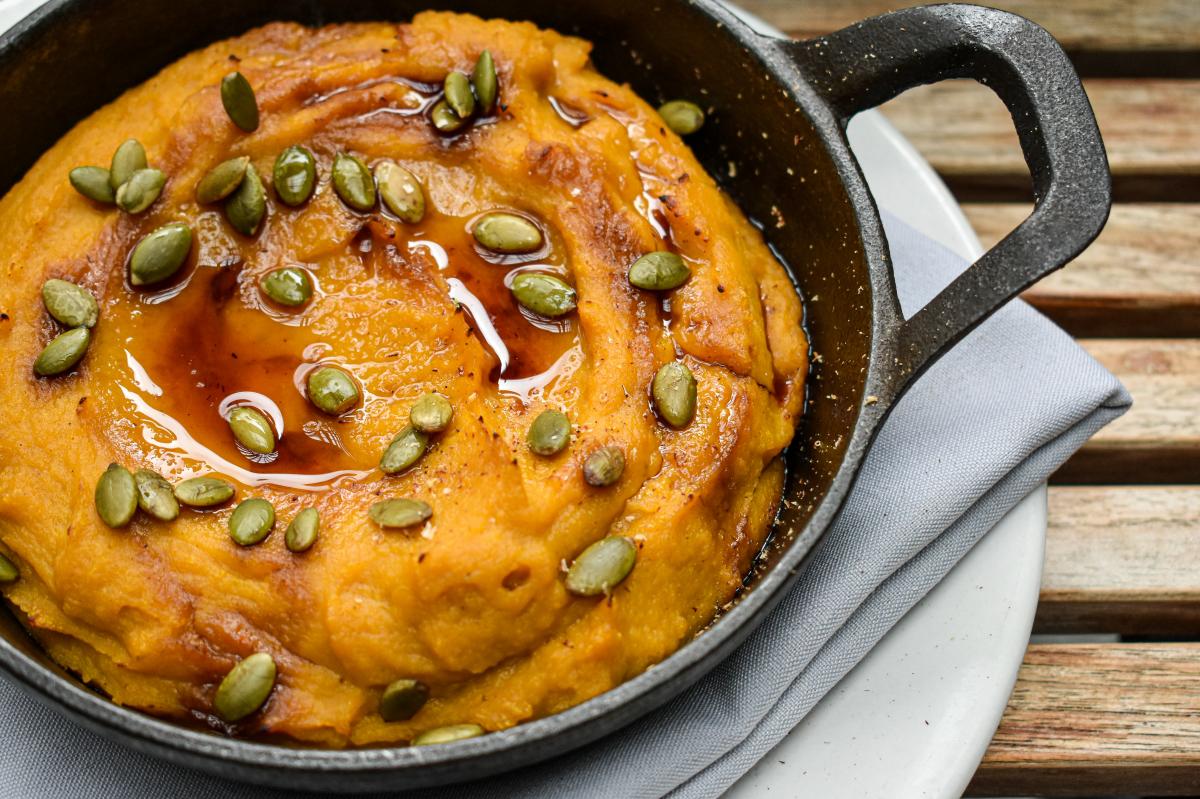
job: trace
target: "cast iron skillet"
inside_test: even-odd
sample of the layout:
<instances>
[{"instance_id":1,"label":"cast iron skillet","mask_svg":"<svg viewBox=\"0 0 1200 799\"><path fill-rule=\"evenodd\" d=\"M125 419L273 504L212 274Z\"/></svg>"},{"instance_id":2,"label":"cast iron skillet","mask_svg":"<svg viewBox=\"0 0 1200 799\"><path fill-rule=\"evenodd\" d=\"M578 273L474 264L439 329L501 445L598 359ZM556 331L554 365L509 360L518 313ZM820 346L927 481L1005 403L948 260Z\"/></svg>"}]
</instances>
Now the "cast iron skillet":
<instances>
[{"instance_id":1,"label":"cast iron skillet","mask_svg":"<svg viewBox=\"0 0 1200 799\"><path fill-rule=\"evenodd\" d=\"M818 40L791 42L760 37L711 0L463 0L443 3L426 0L242 0L234 4L199 0L54 0L0 39L0 105L15 124L0 125L0 194L7 190L48 146L88 113L193 49L274 19L312 23L376 19L403 20L431 5L532 22L592 39L597 68L655 102L680 96L701 98L717 112L690 144L748 214L765 222L766 236L788 262L800 291L821 300L807 304L807 322L814 348L824 359L813 373L805 425L788 454L790 479L774 542L737 603L701 635L657 666L613 690L561 714L471 740L436 747L327 751L240 741L187 729L116 706L63 673L36 648L8 613L0 611L0 667L34 695L85 725L134 748L227 777L291 787L359 790L424 786L476 778L539 760L588 743L657 707L702 676L741 643L799 577L807 554L838 512L876 430L901 393L932 361L1016 293L1077 255L1104 226L1110 203L1110 175L1090 105L1065 54L1045 30L1019 16L970 5L923 6L877 17ZM900 314L880 218L844 136L848 118L919 84L957 77L974 78L996 91L1012 113L1033 181L1036 205L1032 215L919 312L905 321Z\"/></svg>"}]
</instances>

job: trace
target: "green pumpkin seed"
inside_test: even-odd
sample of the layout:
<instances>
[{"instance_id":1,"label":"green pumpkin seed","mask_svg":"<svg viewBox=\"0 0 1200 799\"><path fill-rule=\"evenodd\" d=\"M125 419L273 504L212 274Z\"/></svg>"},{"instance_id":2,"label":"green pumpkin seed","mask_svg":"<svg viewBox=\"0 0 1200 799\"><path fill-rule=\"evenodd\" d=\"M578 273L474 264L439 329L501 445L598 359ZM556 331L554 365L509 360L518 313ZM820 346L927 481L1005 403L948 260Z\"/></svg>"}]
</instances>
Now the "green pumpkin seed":
<instances>
[{"instance_id":1,"label":"green pumpkin seed","mask_svg":"<svg viewBox=\"0 0 1200 799\"><path fill-rule=\"evenodd\" d=\"M152 168L137 170L130 178L117 189L115 197L116 204L124 211L130 214L138 214L149 208L159 197L166 181L166 176L162 171Z\"/></svg>"},{"instance_id":2,"label":"green pumpkin seed","mask_svg":"<svg viewBox=\"0 0 1200 799\"><path fill-rule=\"evenodd\" d=\"M59 279L50 279L44 283L41 292L43 302L48 312L55 320L68 327L92 327L97 323L99 311L97 301L90 291L70 282Z\"/></svg>"},{"instance_id":3,"label":"green pumpkin seed","mask_svg":"<svg viewBox=\"0 0 1200 799\"><path fill-rule=\"evenodd\" d=\"M226 112L235 125L244 131L249 132L256 130L259 124L259 111L253 89L243 74L236 71L226 75L222 80L220 86L221 99Z\"/></svg>"},{"instance_id":4,"label":"green pumpkin seed","mask_svg":"<svg viewBox=\"0 0 1200 799\"><path fill-rule=\"evenodd\" d=\"M419 398L410 411L410 422L413 428L422 433L436 433L444 431L449 425L453 415L453 406L447 398L437 393L429 392Z\"/></svg>"},{"instance_id":5,"label":"green pumpkin seed","mask_svg":"<svg viewBox=\"0 0 1200 799\"><path fill-rule=\"evenodd\" d=\"M18 567L8 558L0 553L0 585L13 583L19 578L20 574Z\"/></svg>"},{"instance_id":6,"label":"green pumpkin seed","mask_svg":"<svg viewBox=\"0 0 1200 799\"><path fill-rule=\"evenodd\" d=\"M229 519L228 525L231 538L241 546L250 546L260 543L269 535L275 524L275 509L269 501L261 498L250 498L240 503L234 510Z\"/></svg>"},{"instance_id":7,"label":"green pumpkin seed","mask_svg":"<svg viewBox=\"0 0 1200 799\"><path fill-rule=\"evenodd\" d=\"M565 315L576 309L576 291L562 280L550 275L521 273L513 281L511 287L512 294L521 306L541 316L553 318Z\"/></svg>"},{"instance_id":8,"label":"green pumpkin seed","mask_svg":"<svg viewBox=\"0 0 1200 799\"><path fill-rule=\"evenodd\" d=\"M232 409L228 414L227 421L236 440L239 444L252 452L263 454L274 453L276 446L275 431L271 423L261 411L247 406L240 406Z\"/></svg>"},{"instance_id":9,"label":"green pumpkin seed","mask_svg":"<svg viewBox=\"0 0 1200 799\"><path fill-rule=\"evenodd\" d=\"M157 519L164 521L171 521L178 517L180 509L171 484L160 475L150 470L138 469L133 475L137 492L137 504L142 511Z\"/></svg>"},{"instance_id":10,"label":"green pumpkin seed","mask_svg":"<svg viewBox=\"0 0 1200 799\"><path fill-rule=\"evenodd\" d=\"M375 166L374 173L380 196L386 208L402 221L411 224L416 224L424 217L426 206L426 199L419 179L408 170L392 161L385 161Z\"/></svg>"},{"instance_id":11,"label":"green pumpkin seed","mask_svg":"<svg viewBox=\"0 0 1200 799\"><path fill-rule=\"evenodd\" d=\"M110 169L94 166L83 166L72 169L69 173L69 182L78 193L89 199L99 203L110 204L115 203L115 194L112 186Z\"/></svg>"},{"instance_id":12,"label":"green pumpkin seed","mask_svg":"<svg viewBox=\"0 0 1200 799\"><path fill-rule=\"evenodd\" d=\"M228 197L241 185L250 161L249 156L242 156L225 161L215 167L206 174L196 186L196 197L198 203L205 204L215 203Z\"/></svg>"},{"instance_id":13,"label":"green pumpkin seed","mask_svg":"<svg viewBox=\"0 0 1200 799\"><path fill-rule=\"evenodd\" d=\"M683 136L694 133L701 128L705 120L705 115L702 109L694 103L682 100L674 100L666 103L659 107L658 112L670 129L678 135Z\"/></svg>"},{"instance_id":14,"label":"green pumpkin seed","mask_svg":"<svg viewBox=\"0 0 1200 799\"><path fill-rule=\"evenodd\" d=\"M475 240L486 249L499 253L510 254L528 253L539 249L543 243L543 235L539 227L525 217L505 212L493 212L486 214L477 221L472 230Z\"/></svg>"},{"instance_id":15,"label":"green pumpkin seed","mask_svg":"<svg viewBox=\"0 0 1200 799\"><path fill-rule=\"evenodd\" d=\"M307 394L310 401L322 412L332 415L340 415L354 407L359 402L359 389L352 377L340 368L326 366L317 369L310 373L307 379Z\"/></svg>"},{"instance_id":16,"label":"green pumpkin seed","mask_svg":"<svg viewBox=\"0 0 1200 799\"><path fill-rule=\"evenodd\" d=\"M366 212L374 208L376 197L376 189L372 175L361 159L346 153L340 153L336 156L332 169L333 184L336 192L346 205L357 211Z\"/></svg>"},{"instance_id":17,"label":"green pumpkin seed","mask_svg":"<svg viewBox=\"0 0 1200 799\"><path fill-rule=\"evenodd\" d=\"M379 714L385 722L395 722L409 720L422 708L429 698L429 687L418 680L410 679L401 679L393 682L385 688L379 703Z\"/></svg>"},{"instance_id":18,"label":"green pumpkin seed","mask_svg":"<svg viewBox=\"0 0 1200 799\"><path fill-rule=\"evenodd\" d=\"M567 590L573 594L586 597L609 594L613 588L626 578L633 568L637 558L637 548L632 540L624 536L608 536L588 546L575 560L568 569L565 582Z\"/></svg>"},{"instance_id":19,"label":"green pumpkin seed","mask_svg":"<svg viewBox=\"0 0 1200 799\"><path fill-rule=\"evenodd\" d=\"M122 185L131 178L134 173L148 167L147 157L144 149L140 142L131 138L122 143L115 151L110 166L110 185L114 192Z\"/></svg>"},{"instance_id":20,"label":"green pumpkin seed","mask_svg":"<svg viewBox=\"0 0 1200 799\"><path fill-rule=\"evenodd\" d=\"M694 416L697 404L697 381L688 367L681 362L671 362L662 366L657 372L652 383L652 395L658 415L671 425L678 428L687 426Z\"/></svg>"},{"instance_id":21,"label":"green pumpkin seed","mask_svg":"<svg viewBox=\"0 0 1200 799\"><path fill-rule=\"evenodd\" d=\"M192 230L184 223L171 223L158 228L143 238L134 249L130 259L130 283L135 286L152 285L166 280L173 276L185 263L192 246Z\"/></svg>"},{"instance_id":22,"label":"green pumpkin seed","mask_svg":"<svg viewBox=\"0 0 1200 799\"><path fill-rule=\"evenodd\" d=\"M456 724L432 729L421 733L414 737L411 743L415 746L442 744L477 737L484 734L485 730L478 724Z\"/></svg>"},{"instance_id":23,"label":"green pumpkin seed","mask_svg":"<svg viewBox=\"0 0 1200 799\"><path fill-rule=\"evenodd\" d=\"M583 474L586 482L590 485L596 487L605 487L616 483L620 478L623 472L625 464L623 451L619 447L613 446L607 446L596 450L588 456L583 465Z\"/></svg>"},{"instance_id":24,"label":"green pumpkin seed","mask_svg":"<svg viewBox=\"0 0 1200 799\"><path fill-rule=\"evenodd\" d=\"M35 373L44 377L59 375L72 369L83 357L90 343L91 335L88 327L78 327L61 333L49 342L36 359L33 366Z\"/></svg>"},{"instance_id":25,"label":"green pumpkin seed","mask_svg":"<svg viewBox=\"0 0 1200 799\"><path fill-rule=\"evenodd\" d=\"M302 552L307 550L315 544L319 533L320 525L320 515L316 508L306 508L299 512L288 526L285 533L285 545L292 552Z\"/></svg>"},{"instance_id":26,"label":"green pumpkin seed","mask_svg":"<svg viewBox=\"0 0 1200 799\"><path fill-rule=\"evenodd\" d=\"M445 78L443 87L446 102L456 115L462 119L467 119L473 115L475 108L475 99L472 89L470 79L463 73L455 71L449 73Z\"/></svg>"},{"instance_id":27,"label":"green pumpkin seed","mask_svg":"<svg viewBox=\"0 0 1200 799\"><path fill-rule=\"evenodd\" d=\"M690 269L679 255L666 251L656 251L645 255L636 260L630 267L627 274L629 282L636 287L648 290L670 290L681 286L690 276Z\"/></svg>"},{"instance_id":28,"label":"green pumpkin seed","mask_svg":"<svg viewBox=\"0 0 1200 799\"><path fill-rule=\"evenodd\" d=\"M369 508L369 517L379 526L385 528L403 528L412 526L428 520L432 514L431 506L421 501L404 498L385 500L375 503Z\"/></svg>"},{"instance_id":29,"label":"green pumpkin seed","mask_svg":"<svg viewBox=\"0 0 1200 799\"><path fill-rule=\"evenodd\" d=\"M111 528L121 528L129 523L138 507L137 490L133 475L121 465L114 463L109 465L98 481L94 495L95 508L102 521Z\"/></svg>"},{"instance_id":30,"label":"green pumpkin seed","mask_svg":"<svg viewBox=\"0 0 1200 799\"><path fill-rule=\"evenodd\" d=\"M479 106L480 113L487 114L493 110L498 96L498 80L493 58L488 50L484 50L479 57L475 65L472 75L472 83Z\"/></svg>"},{"instance_id":31,"label":"green pumpkin seed","mask_svg":"<svg viewBox=\"0 0 1200 799\"><path fill-rule=\"evenodd\" d=\"M570 422L566 414L556 410L545 410L537 416L528 431L527 440L530 450L539 455L548 456L559 453L566 447L570 440L571 428Z\"/></svg>"},{"instance_id":32,"label":"green pumpkin seed","mask_svg":"<svg viewBox=\"0 0 1200 799\"><path fill-rule=\"evenodd\" d=\"M248 164L242 181L237 190L226 199L224 209L226 217L235 230L247 236L253 236L265 216L266 208L265 191L260 177L252 164Z\"/></svg>"},{"instance_id":33,"label":"green pumpkin seed","mask_svg":"<svg viewBox=\"0 0 1200 799\"><path fill-rule=\"evenodd\" d=\"M279 304L290 307L295 307L303 305L311 299L313 292L313 286L312 281L307 270L297 267L285 267L268 272L260 281L260 288L270 299Z\"/></svg>"},{"instance_id":34,"label":"green pumpkin seed","mask_svg":"<svg viewBox=\"0 0 1200 799\"><path fill-rule=\"evenodd\" d=\"M400 432L389 445L381 458L380 469L387 474L395 474L406 470L418 461L424 454L428 445L428 436L410 425Z\"/></svg>"},{"instance_id":35,"label":"green pumpkin seed","mask_svg":"<svg viewBox=\"0 0 1200 799\"><path fill-rule=\"evenodd\" d=\"M215 506L225 502L232 498L235 492L234 486L226 481L207 476L186 479L174 487L174 493L177 500L187 506L203 508Z\"/></svg>"},{"instance_id":36,"label":"green pumpkin seed","mask_svg":"<svg viewBox=\"0 0 1200 799\"><path fill-rule=\"evenodd\" d=\"M274 188L280 200L290 206L297 206L307 201L313 192L316 181L316 162L311 152L300 146L290 146L280 153L274 165L273 176Z\"/></svg>"},{"instance_id":37,"label":"green pumpkin seed","mask_svg":"<svg viewBox=\"0 0 1200 799\"><path fill-rule=\"evenodd\" d=\"M465 126L466 120L457 115L445 100L440 100L431 108L430 118L435 129L444 134L453 134Z\"/></svg>"},{"instance_id":38,"label":"green pumpkin seed","mask_svg":"<svg viewBox=\"0 0 1200 799\"><path fill-rule=\"evenodd\" d=\"M277 671L273 658L268 653L256 653L242 660L227 674L218 687L212 704L218 716L228 723L240 721L259 710L267 700L274 687Z\"/></svg>"}]
</instances>

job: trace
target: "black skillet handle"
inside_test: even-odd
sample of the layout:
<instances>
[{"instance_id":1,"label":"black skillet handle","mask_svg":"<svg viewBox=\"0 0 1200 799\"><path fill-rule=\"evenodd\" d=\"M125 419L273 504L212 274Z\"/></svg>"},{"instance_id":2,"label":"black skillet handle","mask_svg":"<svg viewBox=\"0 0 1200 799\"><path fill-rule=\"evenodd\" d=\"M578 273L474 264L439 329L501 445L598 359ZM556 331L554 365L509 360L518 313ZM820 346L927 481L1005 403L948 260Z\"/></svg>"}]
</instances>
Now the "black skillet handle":
<instances>
[{"instance_id":1,"label":"black skillet handle","mask_svg":"<svg viewBox=\"0 0 1200 799\"><path fill-rule=\"evenodd\" d=\"M871 18L828 36L788 45L806 77L845 124L855 114L878 105L913 87L950 78L972 78L990 87L1004 102L1012 116L1033 181L1036 205L1030 216L918 312L898 326L896 357L901 367L898 390L972 328L1029 285L1073 259L1097 236L1107 218L1111 202L1111 180L1104 147L1088 100L1073 67L1058 43L1041 27L1020 16L985 7L951 4L911 8ZM941 111L931 106L931 117Z\"/></svg>"}]
</instances>

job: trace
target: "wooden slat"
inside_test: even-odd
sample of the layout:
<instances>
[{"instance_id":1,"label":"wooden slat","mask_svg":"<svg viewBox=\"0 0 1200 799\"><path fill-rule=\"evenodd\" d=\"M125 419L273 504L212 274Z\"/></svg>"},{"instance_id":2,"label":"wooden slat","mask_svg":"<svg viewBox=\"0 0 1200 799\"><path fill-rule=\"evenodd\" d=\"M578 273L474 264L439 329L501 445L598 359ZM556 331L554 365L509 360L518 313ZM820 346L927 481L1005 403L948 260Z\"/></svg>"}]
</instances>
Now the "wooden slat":
<instances>
[{"instance_id":1,"label":"wooden slat","mask_svg":"<svg viewBox=\"0 0 1200 799\"><path fill-rule=\"evenodd\" d=\"M1200 336L1200 204L1119 204L1114 207L1109 222L1097 241L1074 263L1048 277L1025 294L1025 298L1075 336ZM986 248L1013 230L1030 211L1029 204L966 204L963 209Z\"/></svg>"},{"instance_id":2,"label":"wooden slat","mask_svg":"<svg viewBox=\"0 0 1200 799\"><path fill-rule=\"evenodd\" d=\"M1006 713L966 795L1086 796L1143 795L1172 796L1200 794L1200 643L1164 644L1033 644L1028 650Z\"/></svg>"},{"instance_id":3,"label":"wooden slat","mask_svg":"<svg viewBox=\"0 0 1200 799\"><path fill-rule=\"evenodd\" d=\"M1113 174L1114 197L1119 201L1200 202L1200 125L1196 125L1196 108L1200 106L1200 80L1095 80L1085 81L1108 153ZM1012 122L1001 102L987 89L970 81L950 81L914 89L884 105L883 112L936 168L960 200L1032 200L1031 185Z\"/></svg>"},{"instance_id":4,"label":"wooden slat","mask_svg":"<svg viewBox=\"0 0 1200 799\"><path fill-rule=\"evenodd\" d=\"M1200 486L1055 486L1050 489L1045 561L1035 631L1055 633L1103 632L1107 633L1195 635L1200 632L1200 497Z\"/></svg>"},{"instance_id":5,"label":"wooden slat","mask_svg":"<svg viewBox=\"0 0 1200 799\"><path fill-rule=\"evenodd\" d=\"M1134 405L1125 415L1103 429L1076 454L1052 479L1061 483L1200 483L1200 339L1086 339L1080 341L1084 348L1121 379L1134 398Z\"/></svg>"},{"instance_id":6,"label":"wooden slat","mask_svg":"<svg viewBox=\"0 0 1200 799\"><path fill-rule=\"evenodd\" d=\"M994 0L990 5L1026 16L1045 27L1058 38L1083 74L1148 75L1175 75L1186 72L1194 76L1200 68L1196 54L1197 44L1200 40L1200 16L1195 13L1194 0L1140 0L1135 4L1128 0L1066 0L1060 3L1041 0ZM780 29L798 38L807 38L837 30L863 18L919 3L885 0L739 0L739 4Z\"/></svg>"}]
</instances>

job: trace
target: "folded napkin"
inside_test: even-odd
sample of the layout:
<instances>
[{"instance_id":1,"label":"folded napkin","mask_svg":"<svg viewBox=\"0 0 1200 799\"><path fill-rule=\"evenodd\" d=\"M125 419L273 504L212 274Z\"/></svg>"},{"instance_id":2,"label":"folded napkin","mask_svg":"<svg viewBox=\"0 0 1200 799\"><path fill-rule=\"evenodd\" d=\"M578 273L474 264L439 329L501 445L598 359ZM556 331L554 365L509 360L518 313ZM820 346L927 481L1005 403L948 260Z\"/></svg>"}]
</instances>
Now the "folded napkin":
<instances>
[{"instance_id":1,"label":"folded napkin","mask_svg":"<svg viewBox=\"0 0 1200 799\"><path fill-rule=\"evenodd\" d=\"M700 683L655 713L603 740L550 762L452 790L452 796L473 799L521 797L716 797L766 754L998 520L1105 424L1125 411L1132 400L1119 382L1055 326L1019 300L1006 306L928 370L895 408L865 460L860 478L839 517L820 544L799 584L743 646ZM63 720L0 678L0 797L96 799L159 797L296 797L296 792L274 792L213 779L127 750ZM967 265L963 260L894 218L884 216L903 308L910 315ZM447 795L443 789L407 794L421 799Z\"/></svg>"}]
</instances>

